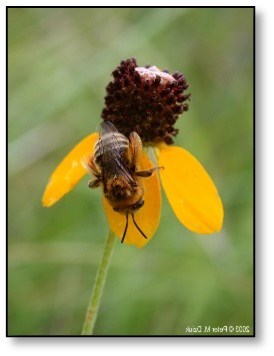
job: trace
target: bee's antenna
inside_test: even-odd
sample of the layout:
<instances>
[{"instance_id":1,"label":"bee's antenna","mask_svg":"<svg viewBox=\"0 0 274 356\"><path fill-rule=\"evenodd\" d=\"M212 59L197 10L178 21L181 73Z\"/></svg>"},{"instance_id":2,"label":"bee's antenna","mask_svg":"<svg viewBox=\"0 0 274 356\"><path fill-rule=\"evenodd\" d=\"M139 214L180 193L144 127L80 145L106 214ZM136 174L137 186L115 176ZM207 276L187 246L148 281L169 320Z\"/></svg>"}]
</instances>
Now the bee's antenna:
<instances>
[{"instance_id":1,"label":"bee's antenna","mask_svg":"<svg viewBox=\"0 0 274 356\"><path fill-rule=\"evenodd\" d=\"M128 212L126 215L126 224L123 235L121 241L122 244L125 238L128 227Z\"/></svg>"},{"instance_id":2,"label":"bee's antenna","mask_svg":"<svg viewBox=\"0 0 274 356\"><path fill-rule=\"evenodd\" d=\"M132 214L132 219L134 224L138 230L142 235L146 240L147 238L147 237L140 228L137 224L134 217L134 215L132 212L131 216Z\"/></svg>"}]
</instances>

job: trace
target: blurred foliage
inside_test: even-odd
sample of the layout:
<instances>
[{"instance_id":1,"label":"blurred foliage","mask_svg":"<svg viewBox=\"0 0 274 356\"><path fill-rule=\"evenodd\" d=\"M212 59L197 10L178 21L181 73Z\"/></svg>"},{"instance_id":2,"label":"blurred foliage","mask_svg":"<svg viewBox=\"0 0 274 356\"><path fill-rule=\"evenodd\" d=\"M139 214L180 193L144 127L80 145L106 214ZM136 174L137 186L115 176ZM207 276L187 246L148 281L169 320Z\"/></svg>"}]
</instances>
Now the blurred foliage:
<instances>
[{"instance_id":1,"label":"blurred foliage","mask_svg":"<svg viewBox=\"0 0 274 356\"><path fill-rule=\"evenodd\" d=\"M244 8L163 9L153 8L9 8L8 13L8 137L9 141L8 230L9 234L8 313L8 332L12 335L68 335L80 333L93 282L107 232L107 226L101 203L100 190L87 190L87 177L67 196L50 209L42 208L40 201L48 176L64 155L82 138L95 130L100 118L106 87L111 78L111 73L123 58L135 57L140 65L152 64L173 71L178 70L184 73L189 83L192 96L189 112L184 114L176 126L181 130L175 142L185 147L201 161L215 181L224 202L225 218L223 231L217 235L200 236L186 230L176 219L164 196L161 224L153 240L142 250L117 243L115 249L96 326L96 335L153 335L158 334L183 335L187 326L210 325L248 325L253 332L253 98L253 9Z\"/></svg>"}]
</instances>

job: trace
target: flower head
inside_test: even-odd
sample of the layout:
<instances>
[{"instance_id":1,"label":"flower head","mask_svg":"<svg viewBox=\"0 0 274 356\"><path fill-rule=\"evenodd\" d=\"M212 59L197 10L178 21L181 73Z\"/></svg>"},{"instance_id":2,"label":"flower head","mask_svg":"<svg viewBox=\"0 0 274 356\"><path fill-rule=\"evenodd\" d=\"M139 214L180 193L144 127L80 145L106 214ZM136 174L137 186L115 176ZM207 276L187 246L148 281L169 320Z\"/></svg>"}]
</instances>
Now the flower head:
<instances>
[{"instance_id":1,"label":"flower head","mask_svg":"<svg viewBox=\"0 0 274 356\"><path fill-rule=\"evenodd\" d=\"M166 71L161 71L156 66L138 67L135 59L129 59L121 62L120 66L113 72L114 81L107 86L107 94L102 115L103 121L112 122L122 137L123 143L128 149L128 154L123 155L124 162L116 163L125 170L138 185L143 195L140 199L144 204L133 212L129 210L119 211L111 205L106 193L107 188L106 179L102 179L105 167L93 160L95 146L100 146L101 138L98 133L91 134L84 139L69 153L52 174L43 196L43 205L49 207L70 191L81 178L90 171L86 167L90 166L97 180L93 186L103 185L103 204L110 227L115 234L121 239L125 237L125 243L142 247L152 238L159 225L161 206L160 176L163 187L171 206L180 222L193 232L206 234L216 232L221 229L223 221L223 206L217 190L211 178L197 159L184 149L173 145L173 137L177 135L178 131L174 126L180 114L188 110L187 101L191 95L183 92L189 87L183 75L177 72L171 75ZM152 146L160 169L158 174L146 150L131 137L139 135L144 146ZM116 174L110 174L111 179L116 179ZM130 212L133 219L127 219Z\"/></svg>"},{"instance_id":2,"label":"flower head","mask_svg":"<svg viewBox=\"0 0 274 356\"><path fill-rule=\"evenodd\" d=\"M112 72L114 80L107 85L107 95L105 98L105 106L102 112L102 118L106 121L112 122L120 132L128 136L132 131L136 131L145 145L163 142L170 144L174 143L172 137L177 135L178 131L174 126L180 114L188 110L188 104L185 102L189 99L190 95L183 92L189 87L183 75L177 72L172 75L165 71L161 71L156 66L138 67L135 59L129 59L120 63L117 69Z\"/></svg>"}]
</instances>

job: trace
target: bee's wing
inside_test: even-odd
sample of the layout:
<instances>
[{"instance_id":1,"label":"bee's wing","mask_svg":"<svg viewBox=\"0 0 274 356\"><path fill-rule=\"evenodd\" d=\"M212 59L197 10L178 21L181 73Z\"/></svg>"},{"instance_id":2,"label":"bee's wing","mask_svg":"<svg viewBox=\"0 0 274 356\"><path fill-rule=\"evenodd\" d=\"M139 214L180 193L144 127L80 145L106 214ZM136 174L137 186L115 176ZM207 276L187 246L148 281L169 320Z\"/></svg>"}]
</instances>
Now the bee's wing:
<instances>
[{"instance_id":1,"label":"bee's wing","mask_svg":"<svg viewBox=\"0 0 274 356\"><path fill-rule=\"evenodd\" d=\"M99 138L99 150L101 157L106 157L108 161L110 157L115 165L115 173L120 174L127 178L130 182L134 182L134 181L127 166L125 165L122 157L125 146L128 146L128 141L126 137L120 133L112 123L108 121L103 121L105 122L101 123Z\"/></svg>"},{"instance_id":2,"label":"bee's wing","mask_svg":"<svg viewBox=\"0 0 274 356\"><path fill-rule=\"evenodd\" d=\"M101 136L105 134L114 132L118 132L118 130L116 128L111 122L107 121L103 121L100 125L100 134Z\"/></svg>"},{"instance_id":3,"label":"bee's wing","mask_svg":"<svg viewBox=\"0 0 274 356\"><path fill-rule=\"evenodd\" d=\"M100 126L99 139L99 151L102 155L105 153L104 150L109 147L111 146L113 154L115 155L119 155L121 151L119 143L117 139L118 130L116 128L112 123L108 121L103 121Z\"/></svg>"}]
</instances>

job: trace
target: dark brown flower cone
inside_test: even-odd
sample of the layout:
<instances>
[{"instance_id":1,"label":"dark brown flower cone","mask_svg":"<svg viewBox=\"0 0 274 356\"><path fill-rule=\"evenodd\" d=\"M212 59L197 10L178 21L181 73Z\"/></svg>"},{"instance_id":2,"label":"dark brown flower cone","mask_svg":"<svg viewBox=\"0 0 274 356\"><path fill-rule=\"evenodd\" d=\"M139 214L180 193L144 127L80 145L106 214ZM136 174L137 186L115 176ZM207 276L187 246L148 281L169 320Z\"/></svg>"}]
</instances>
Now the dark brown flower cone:
<instances>
[{"instance_id":1,"label":"dark brown flower cone","mask_svg":"<svg viewBox=\"0 0 274 356\"><path fill-rule=\"evenodd\" d=\"M189 87L183 75L177 72L172 75L165 71L160 71L156 66L138 67L135 59L129 59L121 62L120 66L112 73L114 80L107 85L107 94L105 98L105 106L102 112L102 118L106 121L112 122L119 131L127 136L133 131L137 132L141 138L144 144L150 145L155 143L164 142L168 144L173 144L173 137L177 135L178 131L174 126L180 114L188 110L188 104L185 102L190 99L190 94L184 94L184 91Z\"/></svg>"}]
</instances>

